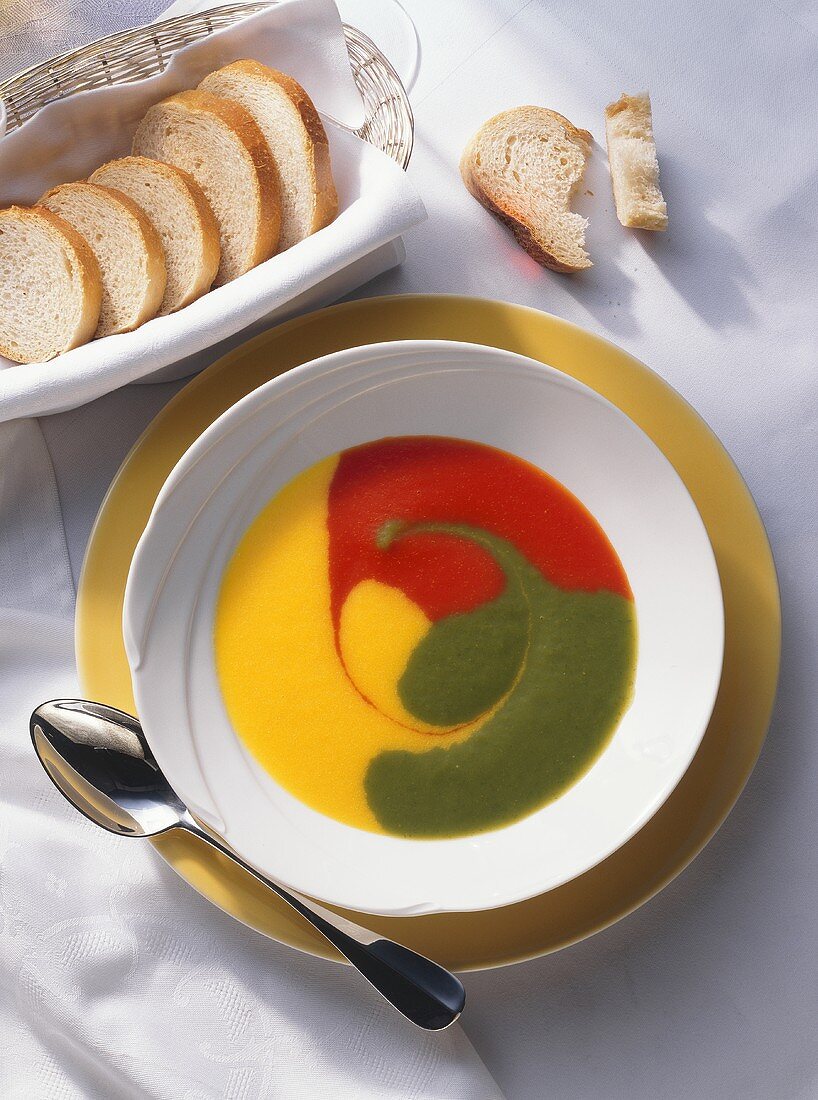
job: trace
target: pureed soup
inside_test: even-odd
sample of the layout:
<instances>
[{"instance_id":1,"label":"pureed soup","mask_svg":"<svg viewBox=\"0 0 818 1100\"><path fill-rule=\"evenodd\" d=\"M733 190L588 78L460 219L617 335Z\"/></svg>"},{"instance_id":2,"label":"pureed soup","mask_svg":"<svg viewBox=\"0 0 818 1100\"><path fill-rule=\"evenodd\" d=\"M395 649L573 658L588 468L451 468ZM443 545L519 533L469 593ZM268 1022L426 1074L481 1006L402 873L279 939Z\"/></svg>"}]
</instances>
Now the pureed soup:
<instances>
[{"instance_id":1,"label":"pureed soup","mask_svg":"<svg viewBox=\"0 0 818 1100\"><path fill-rule=\"evenodd\" d=\"M439 437L401 437L366 443L320 462L296 477L271 500L246 531L225 571L217 605L214 641L218 677L231 724L257 761L289 792L321 813L362 829L409 837L445 837L482 832L511 823L558 797L584 774L608 742L630 700L636 648L635 605L624 569L600 526L578 500L554 479L516 456L475 442Z\"/></svg>"}]
</instances>

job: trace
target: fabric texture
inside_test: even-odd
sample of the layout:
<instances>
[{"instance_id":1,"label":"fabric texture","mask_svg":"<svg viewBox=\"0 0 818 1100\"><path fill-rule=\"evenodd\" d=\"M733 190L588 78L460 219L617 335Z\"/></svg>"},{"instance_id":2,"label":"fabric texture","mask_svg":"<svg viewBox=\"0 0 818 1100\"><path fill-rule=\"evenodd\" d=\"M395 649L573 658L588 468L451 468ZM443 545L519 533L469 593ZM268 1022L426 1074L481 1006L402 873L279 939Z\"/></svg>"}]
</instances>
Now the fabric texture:
<instances>
[{"instance_id":1,"label":"fabric texture","mask_svg":"<svg viewBox=\"0 0 818 1100\"><path fill-rule=\"evenodd\" d=\"M0 425L0 928L0 1031L3 1036L0 1094L5 1100L86 1100L153 1097L169 1100L285 1098L295 1097L415 1100L494 1100L502 1095L458 1025L441 1035L426 1035L399 1018L353 970L293 952L241 926L198 896L163 863L147 842L112 836L85 820L62 799L36 761L27 731L30 711L46 698L78 696L73 656L74 587L52 464L37 421L19 420Z\"/></svg>"}]
</instances>

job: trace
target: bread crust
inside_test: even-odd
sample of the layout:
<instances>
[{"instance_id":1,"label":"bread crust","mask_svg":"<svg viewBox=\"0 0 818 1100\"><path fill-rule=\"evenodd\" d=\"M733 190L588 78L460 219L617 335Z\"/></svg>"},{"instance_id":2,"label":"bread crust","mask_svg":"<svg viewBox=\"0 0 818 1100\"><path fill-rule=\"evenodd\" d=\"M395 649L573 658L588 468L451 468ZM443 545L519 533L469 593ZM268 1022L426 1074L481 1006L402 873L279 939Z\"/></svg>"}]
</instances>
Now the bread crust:
<instances>
[{"instance_id":1,"label":"bread crust","mask_svg":"<svg viewBox=\"0 0 818 1100\"><path fill-rule=\"evenodd\" d=\"M65 346L54 351L48 359L73 349L87 342L93 337L98 324L102 295L102 282L97 259L84 237L60 216L45 208L36 205L30 208L12 206L0 212L0 219L12 217L22 221L35 221L48 226L51 231L60 235L63 244L72 254L80 284L82 307L74 332ZM11 348L0 343L0 354L18 363L32 362L32 359L20 359Z\"/></svg>"},{"instance_id":2,"label":"bread crust","mask_svg":"<svg viewBox=\"0 0 818 1100\"><path fill-rule=\"evenodd\" d=\"M328 137L315 105L304 88L292 77L252 59L242 59L224 67L213 74L235 72L254 78L275 83L284 91L298 112L307 135L307 149L313 186L312 216L309 233L314 233L334 220L338 211L338 199L332 171ZM207 77L202 83L206 85Z\"/></svg>"},{"instance_id":3,"label":"bread crust","mask_svg":"<svg viewBox=\"0 0 818 1100\"><path fill-rule=\"evenodd\" d=\"M170 312L174 312L194 301L208 291L216 276L221 254L218 225L209 202L201 188L189 173L174 165L137 155L132 155L102 164L90 177L88 182L101 184L117 191L116 184L105 184L104 179L107 170L113 168L125 168L131 165L148 168L152 172L163 177L172 184L188 204L199 227L202 249L202 269L200 277L187 295ZM162 315L166 312L160 308L157 314Z\"/></svg>"},{"instance_id":4,"label":"bread crust","mask_svg":"<svg viewBox=\"0 0 818 1100\"><path fill-rule=\"evenodd\" d=\"M255 170L258 187L257 197L259 206L253 250L248 267L252 268L272 256L275 252L279 237L281 217L280 185L277 171L267 143L259 127L251 115L244 107L230 100L199 89L193 89L180 92L156 105L178 103L193 111L206 112L217 117L236 134ZM217 275L214 285L221 285Z\"/></svg>"},{"instance_id":5,"label":"bread crust","mask_svg":"<svg viewBox=\"0 0 818 1100\"><path fill-rule=\"evenodd\" d=\"M622 93L618 100L606 106L605 111L606 118L614 118L618 115L624 112L640 109L643 105L642 97L638 95L634 96L627 93Z\"/></svg>"},{"instance_id":6,"label":"bread crust","mask_svg":"<svg viewBox=\"0 0 818 1100\"><path fill-rule=\"evenodd\" d=\"M532 109L531 107L520 107L499 113L485 122L467 144L460 161L461 176L468 191L480 204L511 230L516 240L536 262L556 272L571 273L592 266L590 259L580 265L566 263L547 250L534 231L501 196L490 193L477 182L473 169L482 135L487 128L509 115ZM576 127L562 115L548 108L532 108L548 115L564 129L569 140L580 147L585 158L590 157L593 139L589 132Z\"/></svg>"}]
</instances>

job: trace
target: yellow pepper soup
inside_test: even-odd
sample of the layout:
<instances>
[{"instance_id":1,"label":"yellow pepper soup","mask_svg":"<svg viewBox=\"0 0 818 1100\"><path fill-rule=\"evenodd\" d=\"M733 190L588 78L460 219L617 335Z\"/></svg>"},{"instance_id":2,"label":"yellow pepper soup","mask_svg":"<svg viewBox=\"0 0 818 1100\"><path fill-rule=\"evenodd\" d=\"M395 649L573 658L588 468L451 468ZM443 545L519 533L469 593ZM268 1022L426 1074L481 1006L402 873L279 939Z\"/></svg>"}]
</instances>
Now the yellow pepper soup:
<instances>
[{"instance_id":1,"label":"yellow pepper soup","mask_svg":"<svg viewBox=\"0 0 818 1100\"><path fill-rule=\"evenodd\" d=\"M472 834L510 824L558 797L584 774L605 747L629 702L636 650L634 601L622 565L601 528L578 500L554 479L517 457L475 442L433 437L405 437L368 443L327 459L300 474L271 500L248 528L225 571L216 609L214 647L221 690L232 726L254 757L280 785L312 808L354 827L401 836L430 838Z\"/></svg>"}]
</instances>

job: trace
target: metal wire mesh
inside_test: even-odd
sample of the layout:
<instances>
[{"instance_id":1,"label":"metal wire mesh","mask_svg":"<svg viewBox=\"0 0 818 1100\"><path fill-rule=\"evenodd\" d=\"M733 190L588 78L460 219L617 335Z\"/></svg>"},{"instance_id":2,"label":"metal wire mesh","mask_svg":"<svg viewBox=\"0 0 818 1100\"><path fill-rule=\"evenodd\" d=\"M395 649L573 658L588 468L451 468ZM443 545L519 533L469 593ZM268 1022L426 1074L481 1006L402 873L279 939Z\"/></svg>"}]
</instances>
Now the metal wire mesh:
<instances>
[{"instance_id":1,"label":"metal wire mesh","mask_svg":"<svg viewBox=\"0 0 818 1100\"><path fill-rule=\"evenodd\" d=\"M142 79L163 70L176 50L272 5L268 2L231 4L196 14L177 17L131 30L116 33L32 67L0 83L0 96L6 107L8 132L19 127L47 103L84 90ZM365 105L365 123L354 133L390 155L403 169L407 167L412 151L414 122L407 94L396 71L367 35L353 27L345 25L344 32L354 78Z\"/></svg>"}]
</instances>

